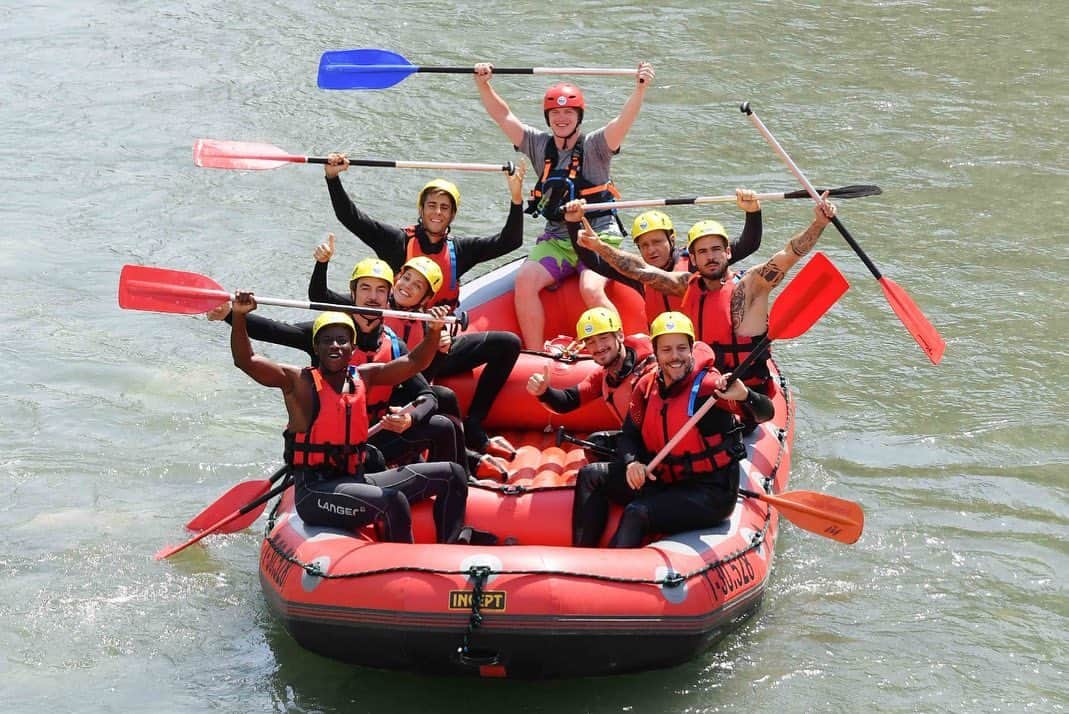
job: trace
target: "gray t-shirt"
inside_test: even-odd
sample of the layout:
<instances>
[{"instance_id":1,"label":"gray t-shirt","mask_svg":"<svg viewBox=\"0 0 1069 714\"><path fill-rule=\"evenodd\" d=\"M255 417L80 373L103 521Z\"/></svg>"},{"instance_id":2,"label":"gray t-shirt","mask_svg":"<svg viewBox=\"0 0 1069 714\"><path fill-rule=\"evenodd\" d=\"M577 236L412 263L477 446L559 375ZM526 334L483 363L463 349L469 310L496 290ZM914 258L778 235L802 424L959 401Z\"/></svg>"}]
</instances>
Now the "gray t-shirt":
<instances>
[{"instance_id":1,"label":"gray t-shirt","mask_svg":"<svg viewBox=\"0 0 1069 714\"><path fill-rule=\"evenodd\" d=\"M584 135L582 166L582 175L595 186L609 181L610 165L614 154L607 146L603 127L591 133ZM546 149L553 136L550 132L542 131L524 123L524 135L517 150L526 155L536 176L536 180L541 178L544 166ZM595 218L591 223L596 232L620 233L616 220L611 214ZM555 238L568 239L568 233L564 221L547 221L545 233ZM571 151L560 151L556 168L566 168L571 160Z\"/></svg>"}]
</instances>

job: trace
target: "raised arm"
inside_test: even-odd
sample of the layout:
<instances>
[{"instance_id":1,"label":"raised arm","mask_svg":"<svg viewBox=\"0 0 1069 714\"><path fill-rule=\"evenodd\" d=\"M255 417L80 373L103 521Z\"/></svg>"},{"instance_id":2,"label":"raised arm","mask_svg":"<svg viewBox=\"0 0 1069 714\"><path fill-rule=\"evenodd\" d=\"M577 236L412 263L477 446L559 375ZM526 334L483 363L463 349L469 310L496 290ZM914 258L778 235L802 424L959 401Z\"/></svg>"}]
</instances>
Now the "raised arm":
<instances>
[{"instance_id":1,"label":"raised arm","mask_svg":"<svg viewBox=\"0 0 1069 714\"><path fill-rule=\"evenodd\" d=\"M513 175L505 175L511 199L508 217L500 233L488 237L454 238L458 254L458 275L462 275L477 264L497 258L522 247L523 243L523 182L526 171L525 163L521 160Z\"/></svg>"},{"instance_id":2,"label":"raised arm","mask_svg":"<svg viewBox=\"0 0 1069 714\"><path fill-rule=\"evenodd\" d=\"M681 296L686 292L690 276L690 272L668 272L647 264L640 256L613 247L601 240L584 219L584 227L579 233L577 240L578 245L595 253L621 274L644 284L647 289L654 289L664 294Z\"/></svg>"},{"instance_id":3,"label":"raised arm","mask_svg":"<svg viewBox=\"0 0 1069 714\"><path fill-rule=\"evenodd\" d=\"M327 272L329 261L334 253L334 234L329 234L328 241L317 246L314 252L316 262L310 280L308 290L308 297L310 301L346 305L354 304L350 294L337 293L328 289L327 278Z\"/></svg>"},{"instance_id":4,"label":"raised arm","mask_svg":"<svg viewBox=\"0 0 1069 714\"><path fill-rule=\"evenodd\" d=\"M474 68L474 79L483 105L488 114L499 126L514 146L519 146L522 140L524 131L523 124L511 111L508 105L496 92L490 83L493 75L493 65L489 63L477 63Z\"/></svg>"},{"instance_id":5,"label":"raised arm","mask_svg":"<svg viewBox=\"0 0 1069 714\"><path fill-rule=\"evenodd\" d=\"M254 353L247 330L246 315L257 307L252 292L238 292L235 297L232 310L231 351L235 365L257 382L264 386L278 388L286 392L291 392L298 370L275 363Z\"/></svg>"},{"instance_id":6,"label":"raised arm","mask_svg":"<svg viewBox=\"0 0 1069 714\"><path fill-rule=\"evenodd\" d=\"M836 214L835 205L826 200L828 193L824 193L823 202L815 205L813 222L805 229L793 237L783 249L775 254L765 263L752 271L747 271L743 280L750 280L757 290L769 291L779 284L793 266L813 248L826 226ZM756 291L750 290L751 295Z\"/></svg>"},{"instance_id":7,"label":"raised arm","mask_svg":"<svg viewBox=\"0 0 1069 714\"><path fill-rule=\"evenodd\" d=\"M745 221L743 230L738 239L731 244L732 255L729 263L734 264L753 254L760 248L763 229L760 202L756 199L754 190L736 189L737 206L745 212Z\"/></svg>"},{"instance_id":8,"label":"raised arm","mask_svg":"<svg viewBox=\"0 0 1069 714\"><path fill-rule=\"evenodd\" d=\"M651 64L646 61L639 64L635 88L621 109L618 115L605 126L604 132L607 145L612 152L619 150L626 136L638 115L642 105L646 91L652 84L655 74Z\"/></svg>"},{"instance_id":9,"label":"raised arm","mask_svg":"<svg viewBox=\"0 0 1069 714\"><path fill-rule=\"evenodd\" d=\"M406 237L403 229L374 220L356 206L347 193L338 176L338 166L348 166L348 160L341 154L331 154L328 159L339 163L325 165L326 181L336 218L361 241L374 251L377 257L386 262L397 272L405 262L405 245Z\"/></svg>"}]
</instances>

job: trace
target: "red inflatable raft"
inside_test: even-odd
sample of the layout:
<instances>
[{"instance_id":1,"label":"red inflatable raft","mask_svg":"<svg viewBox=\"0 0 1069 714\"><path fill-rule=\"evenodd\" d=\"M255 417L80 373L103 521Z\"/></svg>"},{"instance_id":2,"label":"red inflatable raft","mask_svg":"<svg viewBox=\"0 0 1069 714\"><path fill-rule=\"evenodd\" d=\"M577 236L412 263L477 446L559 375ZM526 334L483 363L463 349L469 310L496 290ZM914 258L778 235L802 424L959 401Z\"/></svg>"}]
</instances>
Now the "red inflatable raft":
<instances>
[{"instance_id":1,"label":"red inflatable raft","mask_svg":"<svg viewBox=\"0 0 1069 714\"><path fill-rule=\"evenodd\" d=\"M581 447L561 448L555 444L555 431L560 425L580 435L612 425L602 404L565 415L551 414L524 390L528 376L551 360L553 387L575 384L595 366L588 360L562 362L543 355L523 354L485 425L491 433L504 433L518 448L507 484L484 481L470 487L466 522L500 537L497 546L436 545L430 505L422 502L413 508L416 544L378 543L371 527L357 534L305 525L293 510L292 491L287 491L273 512L261 550L260 581L269 607L300 645L325 656L369 666L442 673L535 678L611 674L675 665L699 654L758 606L769 576L778 524L777 513L762 502L741 496L731 519L715 528L658 538L644 547L628 550L570 547L570 517L575 473L586 461ZM793 429L793 404L782 376L774 421L759 426L746 440L749 456L743 463L742 486L752 491L781 492L787 485ZM511 288L516 262L464 286L461 303L471 316L471 329L516 329ZM574 281L545 296L548 334L571 334L582 304ZM629 333L645 331L642 301L629 287L609 287ZM447 379L464 405L471 395L472 378ZM608 539L620 514L616 509L605 532Z\"/></svg>"}]
</instances>

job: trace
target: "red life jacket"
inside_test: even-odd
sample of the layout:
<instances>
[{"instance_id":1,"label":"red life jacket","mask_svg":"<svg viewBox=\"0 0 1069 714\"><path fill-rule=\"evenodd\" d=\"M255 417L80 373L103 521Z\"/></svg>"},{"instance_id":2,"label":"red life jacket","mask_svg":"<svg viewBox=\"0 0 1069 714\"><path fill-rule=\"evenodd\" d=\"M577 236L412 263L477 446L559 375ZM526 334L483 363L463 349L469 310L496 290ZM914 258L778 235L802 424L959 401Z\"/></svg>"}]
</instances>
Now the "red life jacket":
<instances>
[{"instance_id":1,"label":"red life jacket","mask_svg":"<svg viewBox=\"0 0 1069 714\"><path fill-rule=\"evenodd\" d=\"M401 341L389 326L383 325L378 345L375 351L364 351L354 347L350 365L355 366L372 362L385 363L401 356ZM366 416L371 421L377 421L387 412L394 387L389 385L377 385L366 391Z\"/></svg>"},{"instance_id":2,"label":"red life jacket","mask_svg":"<svg viewBox=\"0 0 1069 714\"><path fill-rule=\"evenodd\" d=\"M647 322L651 322L659 314L669 311L677 311L682 312L683 297L662 293L647 285L643 287L643 292ZM670 272L690 272L690 260L688 254L684 251L678 254L674 264L670 269Z\"/></svg>"},{"instance_id":3,"label":"red life jacket","mask_svg":"<svg viewBox=\"0 0 1069 714\"><path fill-rule=\"evenodd\" d=\"M416 234L416 225L403 228L407 237L406 248L406 261L419 256L427 257L436 263L441 269L444 281L442 286L429 306L445 304L455 308L459 303L459 285L456 256L456 246L453 240L447 235L441 250L433 254L423 252Z\"/></svg>"},{"instance_id":4,"label":"red life jacket","mask_svg":"<svg viewBox=\"0 0 1069 714\"><path fill-rule=\"evenodd\" d=\"M410 352L421 342L425 333L425 323L413 320L406 320L401 318L390 316L383 318L384 329L388 329L403 343L404 343Z\"/></svg>"},{"instance_id":5,"label":"red life jacket","mask_svg":"<svg viewBox=\"0 0 1069 714\"><path fill-rule=\"evenodd\" d=\"M687 290L683 297L682 310L694 323L697 339L711 346L716 356L716 368L722 373L729 373L744 360L765 335L751 336L737 335L733 326L731 314L731 298L743 275L740 271L732 276L730 286L726 283L718 290L707 290L700 274L696 273L691 276ZM768 368L767 358L772 354L768 351L765 358L753 365L742 379L744 384L770 397L776 395L776 389Z\"/></svg>"},{"instance_id":6,"label":"red life jacket","mask_svg":"<svg viewBox=\"0 0 1069 714\"><path fill-rule=\"evenodd\" d=\"M650 371L638 384L636 401L645 400L641 409L642 419L639 425L645 447L653 453L659 452L704 402L702 398L713 394L719 374L710 360L696 361L694 370L685 378L675 383L663 394L658 378L659 370ZM725 430L708 436L702 435L697 425L690 430L656 469L656 477L663 482L668 483L717 471L742 458L746 452L740 434L742 425L731 412L727 403L720 401L712 410L723 409ZM632 419L636 412L633 408Z\"/></svg>"},{"instance_id":7,"label":"red life jacket","mask_svg":"<svg viewBox=\"0 0 1069 714\"><path fill-rule=\"evenodd\" d=\"M603 368L598 368L603 372L601 384L601 396L622 424L627 413L635 386L645 374L656 368L656 361L652 353L652 347L649 337L643 334L625 336L624 347L633 350L634 358L630 372L622 378L618 378Z\"/></svg>"},{"instance_id":8,"label":"red life jacket","mask_svg":"<svg viewBox=\"0 0 1069 714\"><path fill-rule=\"evenodd\" d=\"M286 463L296 467L324 466L331 474L354 476L359 474L364 460L368 429L366 398L366 387L354 368L350 368L342 394L338 392L323 378L319 368L307 367L302 373L302 378L311 377L315 388L312 422L307 432L284 432Z\"/></svg>"}]
</instances>

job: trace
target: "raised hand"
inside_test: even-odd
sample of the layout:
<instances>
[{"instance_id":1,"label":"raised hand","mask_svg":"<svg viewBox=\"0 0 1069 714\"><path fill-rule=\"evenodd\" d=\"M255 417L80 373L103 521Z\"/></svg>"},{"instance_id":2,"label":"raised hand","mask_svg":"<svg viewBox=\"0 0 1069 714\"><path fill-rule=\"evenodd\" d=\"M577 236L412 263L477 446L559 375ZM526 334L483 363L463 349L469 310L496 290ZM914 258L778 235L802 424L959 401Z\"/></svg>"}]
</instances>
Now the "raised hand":
<instances>
[{"instance_id":1,"label":"raised hand","mask_svg":"<svg viewBox=\"0 0 1069 714\"><path fill-rule=\"evenodd\" d=\"M332 153L327 156L328 162L324 165L325 175L329 178L336 178L343 171L349 170L349 161L345 153Z\"/></svg>"},{"instance_id":2,"label":"raised hand","mask_svg":"<svg viewBox=\"0 0 1069 714\"><path fill-rule=\"evenodd\" d=\"M747 213L761 211L760 203L756 198L756 194L753 190L738 188L736 190L736 202L739 208Z\"/></svg>"},{"instance_id":3,"label":"raised hand","mask_svg":"<svg viewBox=\"0 0 1069 714\"><path fill-rule=\"evenodd\" d=\"M316 261L322 263L329 262L335 253L335 237L333 233L328 233L327 241L318 245L314 251L314 256Z\"/></svg>"}]
</instances>

